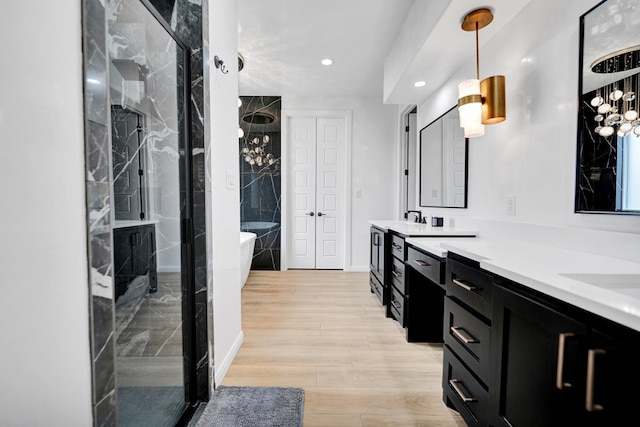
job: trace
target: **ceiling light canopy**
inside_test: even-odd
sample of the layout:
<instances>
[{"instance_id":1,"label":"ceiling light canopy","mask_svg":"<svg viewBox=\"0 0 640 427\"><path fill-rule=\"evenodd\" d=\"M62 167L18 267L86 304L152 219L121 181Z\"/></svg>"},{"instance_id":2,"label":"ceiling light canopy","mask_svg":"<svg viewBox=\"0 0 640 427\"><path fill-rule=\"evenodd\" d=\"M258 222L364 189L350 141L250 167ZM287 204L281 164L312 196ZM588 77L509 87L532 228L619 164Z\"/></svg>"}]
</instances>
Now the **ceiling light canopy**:
<instances>
[{"instance_id":1,"label":"ceiling light canopy","mask_svg":"<svg viewBox=\"0 0 640 427\"><path fill-rule=\"evenodd\" d=\"M505 85L504 75L492 76L481 81L479 77L479 48L478 31L493 22L493 15L490 9L482 8L470 12L464 18L461 26L464 31L475 31L476 39L476 78L461 82L458 87L459 94L458 107L460 114L460 126L464 128L465 137L470 138L484 135L484 125L498 123L506 120Z\"/></svg>"}]
</instances>

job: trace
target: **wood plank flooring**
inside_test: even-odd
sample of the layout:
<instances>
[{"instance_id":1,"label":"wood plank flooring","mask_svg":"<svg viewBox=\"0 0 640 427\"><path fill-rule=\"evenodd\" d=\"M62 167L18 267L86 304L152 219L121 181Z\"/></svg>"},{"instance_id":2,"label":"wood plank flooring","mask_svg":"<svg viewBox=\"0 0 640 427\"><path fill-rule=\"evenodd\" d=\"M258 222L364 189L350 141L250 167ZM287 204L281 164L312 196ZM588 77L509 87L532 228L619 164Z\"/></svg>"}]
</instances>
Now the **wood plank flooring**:
<instances>
[{"instance_id":1,"label":"wood plank flooring","mask_svg":"<svg viewBox=\"0 0 640 427\"><path fill-rule=\"evenodd\" d=\"M291 270L286 272L252 271L242 293L242 326L244 333L244 343L223 381L223 385L274 386L301 387L305 389L304 427L323 426L430 426L445 427L466 425L459 415L445 406L442 400L441 378L442 366L442 345L406 343L404 330L393 320L385 317L383 309L369 289L368 273L350 273L339 271Z\"/></svg>"}]
</instances>

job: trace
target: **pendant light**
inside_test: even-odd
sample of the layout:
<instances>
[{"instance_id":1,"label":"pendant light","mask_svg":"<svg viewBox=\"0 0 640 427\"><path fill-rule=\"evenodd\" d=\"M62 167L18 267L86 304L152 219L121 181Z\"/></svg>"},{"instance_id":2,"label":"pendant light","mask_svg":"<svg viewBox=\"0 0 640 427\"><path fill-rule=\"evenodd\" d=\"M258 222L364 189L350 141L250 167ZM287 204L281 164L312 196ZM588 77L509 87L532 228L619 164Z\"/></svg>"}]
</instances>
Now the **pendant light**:
<instances>
[{"instance_id":1,"label":"pendant light","mask_svg":"<svg viewBox=\"0 0 640 427\"><path fill-rule=\"evenodd\" d=\"M458 103L458 108L460 115L460 126L464 128L465 137L470 138L484 135L484 125L498 123L506 120L505 85L505 79L503 75L492 76L481 81L479 77L479 30L490 24L494 18L490 9L482 8L470 12L464 18L461 26L464 31L475 31L476 37L476 79L471 79L461 82L458 87L459 98Z\"/></svg>"}]
</instances>

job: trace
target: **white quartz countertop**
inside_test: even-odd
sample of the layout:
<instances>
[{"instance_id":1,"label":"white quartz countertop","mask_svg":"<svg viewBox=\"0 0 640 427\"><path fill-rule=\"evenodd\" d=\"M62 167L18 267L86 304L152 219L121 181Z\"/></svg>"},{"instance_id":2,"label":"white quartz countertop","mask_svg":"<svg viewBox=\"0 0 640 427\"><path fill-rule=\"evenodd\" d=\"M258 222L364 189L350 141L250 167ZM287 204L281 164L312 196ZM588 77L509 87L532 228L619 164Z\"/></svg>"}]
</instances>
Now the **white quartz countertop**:
<instances>
[{"instance_id":1,"label":"white quartz countertop","mask_svg":"<svg viewBox=\"0 0 640 427\"><path fill-rule=\"evenodd\" d=\"M371 220L368 222L372 225L385 230L391 230L406 236L440 237L455 236L467 236L472 237L477 235L477 231L459 229L451 227L432 227L431 225L406 221L390 220Z\"/></svg>"},{"instance_id":2,"label":"white quartz countertop","mask_svg":"<svg viewBox=\"0 0 640 427\"><path fill-rule=\"evenodd\" d=\"M443 250L455 253L479 262L481 268L488 271L631 328L640 332L640 263L550 246L505 240L501 241L476 238L474 239L459 239L433 240L430 245L437 248L438 243ZM416 239L407 240L410 244Z\"/></svg>"},{"instance_id":3,"label":"white quartz countertop","mask_svg":"<svg viewBox=\"0 0 640 427\"><path fill-rule=\"evenodd\" d=\"M114 229L121 228L125 228L129 227L149 225L153 224L157 224L160 222L157 220L117 220L113 222L113 227Z\"/></svg>"}]
</instances>

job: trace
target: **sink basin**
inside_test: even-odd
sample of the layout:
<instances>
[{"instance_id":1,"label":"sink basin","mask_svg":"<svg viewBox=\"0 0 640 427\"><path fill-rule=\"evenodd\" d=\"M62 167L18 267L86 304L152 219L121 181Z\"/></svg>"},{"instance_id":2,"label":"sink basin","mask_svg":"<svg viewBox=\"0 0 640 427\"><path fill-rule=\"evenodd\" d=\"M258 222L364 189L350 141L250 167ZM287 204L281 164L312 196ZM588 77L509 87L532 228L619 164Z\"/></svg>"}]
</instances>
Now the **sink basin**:
<instances>
[{"instance_id":1,"label":"sink basin","mask_svg":"<svg viewBox=\"0 0 640 427\"><path fill-rule=\"evenodd\" d=\"M578 281L600 287L610 289L638 289L640 292L640 274L592 274L570 273L562 273L559 275Z\"/></svg>"}]
</instances>

